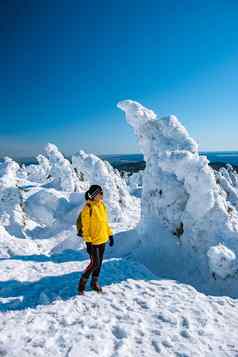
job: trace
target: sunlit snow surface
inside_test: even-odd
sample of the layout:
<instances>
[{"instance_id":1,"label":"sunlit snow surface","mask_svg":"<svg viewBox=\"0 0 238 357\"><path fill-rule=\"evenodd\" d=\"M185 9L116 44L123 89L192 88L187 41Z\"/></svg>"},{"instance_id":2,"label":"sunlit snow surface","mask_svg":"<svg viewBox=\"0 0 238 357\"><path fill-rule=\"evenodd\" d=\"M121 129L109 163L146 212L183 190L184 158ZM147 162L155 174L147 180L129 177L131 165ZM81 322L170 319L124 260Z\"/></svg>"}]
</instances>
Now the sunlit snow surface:
<instances>
[{"instance_id":1,"label":"sunlit snow surface","mask_svg":"<svg viewBox=\"0 0 238 357\"><path fill-rule=\"evenodd\" d=\"M237 356L238 346L237 338L238 318L238 302L228 297L212 297L201 294L189 285L180 284L172 280L161 279L151 273L143 266L137 263L129 257L105 259L101 279L104 293L99 295L88 288L84 296L77 296L76 287L81 272L88 262L85 252L70 252L53 256L39 255L20 256L13 259L1 260L0 265L1 270L0 293L0 352L2 356L18 357L37 356L112 356L192 356Z\"/></svg>"}]
</instances>

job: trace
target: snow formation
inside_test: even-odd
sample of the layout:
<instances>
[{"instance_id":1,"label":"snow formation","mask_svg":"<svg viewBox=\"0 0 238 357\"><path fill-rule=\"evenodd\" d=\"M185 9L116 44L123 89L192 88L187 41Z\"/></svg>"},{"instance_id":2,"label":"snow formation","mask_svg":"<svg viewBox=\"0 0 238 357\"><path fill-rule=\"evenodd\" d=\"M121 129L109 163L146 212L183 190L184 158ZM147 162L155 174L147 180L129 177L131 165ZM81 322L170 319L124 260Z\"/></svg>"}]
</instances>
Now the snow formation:
<instances>
[{"instance_id":1,"label":"snow formation","mask_svg":"<svg viewBox=\"0 0 238 357\"><path fill-rule=\"evenodd\" d=\"M118 104L126 113L129 122L134 128L146 160L146 171L127 176L127 183L110 164L82 151L74 155L70 163L54 144L49 144L42 155L37 156L37 165L20 166L8 157L0 165L0 356L25 356L74 357L83 355L108 357L161 356L237 356L238 302L230 297L211 297L198 292L194 287L164 278L174 278L191 284L204 292L238 297L237 282L237 198L238 176L232 168L228 167L215 173L210 169L206 158L198 156L197 145L174 116L157 120L154 112L131 100ZM92 291L88 285L84 296L77 296L77 286L81 274L90 261L82 239L76 236L75 220L85 202L84 193L93 182L102 185L115 237L113 248L107 245L100 280L105 294L99 295ZM139 226L135 228L140 218L140 198L142 203L142 217Z\"/></svg>"},{"instance_id":2,"label":"snow formation","mask_svg":"<svg viewBox=\"0 0 238 357\"><path fill-rule=\"evenodd\" d=\"M39 183L44 183L47 179L50 173L50 165L49 161L45 156L40 154L36 158L38 162L38 164L33 164L25 166L24 164L24 170L26 174L25 177L26 178L30 181L36 182Z\"/></svg>"},{"instance_id":3,"label":"snow formation","mask_svg":"<svg viewBox=\"0 0 238 357\"><path fill-rule=\"evenodd\" d=\"M219 171L215 171L216 181L223 195L227 201L229 206L229 208L228 209L234 213L238 210L238 175L231 165L227 163L226 167L222 167Z\"/></svg>"},{"instance_id":4,"label":"snow formation","mask_svg":"<svg viewBox=\"0 0 238 357\"><path fill-rule=\"evenodd\" d=\"M50 177L54 180L54 188L58 189L63 191L72 192L76 191L81 188L79 180L70 163L67 159L65 159L63 155L54 144L48 144L45 149L45 154L50 164L50 168L49 173Z\"/></svg>"},{"instance_id":5,"label":"snow formation","mask_svg":"<svg viewBox=\"0 0 238 357\"><path fill-rule=\"evenodd\" d=\"M141 196L143 177L143 172L142 170L129 175L125 175L125 179L127 184L129 188L129 192L133 195L140 197Z\"/></svg>"},{"instance_id":6,"label":"snow formation","mask_svg":"<svg viewBox=\"0 0 238 357\"><path fill-rule=\"evenodd\" d=\"M139 203L138 199L130 195L125 180L120 175L118 171L113 169L109 162L102 160L93 154L87 154L83 151L81 151L72 157L72 166L79 172L81 172L85 180L91 184L97 184L103 187L105 201L108 205L111 219L114 222L123 222L135 220L138 215Z\"/></svg>"},{"instance_id":7,"label":"snow formation","mask_svg":"<svg viewBox=\"0 0 238 357\"><path fill-rule=\"evenodd\" d=\"M4 226L0 225L0 259L12 257L10 256L21 256L31 254L38 254L38 249L37 245L33 241L25 239L19 239L9 234L7 230L6 230Z\"/></svg>"},{"instance_id":8,"label":"snow formation","mask_svg":"<svg viewBox=\"0 0 238 357\"><path fill-rule=\"evenodd\" d=\"M230 275L231 275L235 274L237 270L236 261L236 256L233 251L232 251L223 245L221 244L216 245L218 246L214 246L209 249L207 253L209 261L209 266L211 271L215 273L220 277L224 279Z\"/></svg>"},{"instance_id":9,"label":"snow formation","mask_svg":"<svg viewBox=\"0 0 238 357\"><path fill-rule=\"evenodd\" d=\"M67 236L65 244L59 239L59 247L52 247L52 252L80 246L75 244L76 236L75 221L85 202L85 192L91 184L99 183L103 188L105 195L105 200L109 209L111 223L120 222L124 227L133 226L138 222L140 211L140 200L130 195L126 183L120 176L118 171L114 170L110 164L94 155L88 155L82 151L80 155L74 155L72 159L73 164L68 160L64 156L54 144L48 144L44 150L44 154L37 155L38 164L20 166L10 158L6 158L0 165L0 224L6 229L9 234L18 238L45 239L57 236L61 232L71 232L71 236Z\"/></svg>"},{"instance_id":10,"label":"snow formation","mask_svg":"<svg viewBox=\"0 0 238 357\"><path fill-rule=\"evenodd\" d=\"M17 172L19 169L19 165L10 158L5 158L3 162L0 163L0 224L3 225L9 234L19 236L17 237L24 238L25 236L23 230L24 229L25 221L24 213L22 208L23 204L23 199L20 191L17 185L18 181L17 176Z\"/></svg>"},{"instance_id":11,"label":"snow formation","mask_svg":"<svg viewBox=\"0 0 238 357\"><path fill-rule=\"evenodd\" d=\"M210 292L220 288L238 295L238 258L233 259L232 269L230 264L226 265L224 274L221 274L221 267L216 264L212 264L213 271L209 270L208 252L212 246L216 246L220 243L236 257L238 256L238 217L236 209L230 210L226 195L216 181L216 177L205 156L200 156L198 152L198 146L175 116L170 116L158 119L154 112L131 100L127 100L119 103L118 107L125 112L127 121L133 128L146 162L146 168L143 176L142 209L142 215L140 230L142 235L141 242L144 254L150 255L156 249L157 261L151 255L150 263L156 272L200 286L205 286ZM180 261L184 259L188 262L185 265ZM217 274L216 282L212 277ZM230 277L224 281L224 276Z\"/></svg>"}]
</instances>

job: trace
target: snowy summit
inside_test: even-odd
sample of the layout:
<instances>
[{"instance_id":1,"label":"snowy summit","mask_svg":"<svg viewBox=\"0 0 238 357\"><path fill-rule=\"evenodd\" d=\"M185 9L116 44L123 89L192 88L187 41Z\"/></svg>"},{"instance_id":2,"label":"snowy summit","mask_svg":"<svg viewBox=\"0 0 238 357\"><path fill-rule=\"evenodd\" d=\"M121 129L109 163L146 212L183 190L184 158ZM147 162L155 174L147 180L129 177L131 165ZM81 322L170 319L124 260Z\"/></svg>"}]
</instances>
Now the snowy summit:
<instances>
[{"instance_id":1,"label":"snowy summit","mask_svg":"<svg viewBox=\"0 0 238 357\"><path fill-rule=\"evenodd\" d=\"M216 172L209 167L207 157L199 155L197 144L175 116L160 118L151 110L132 100L118 102L118 107L124 112L128 123L133 129L146 162L145 170L124 178L107 162L94 155L79 151L68 161L54 144L48 144L37 158L38 163L34 165L20 165L7 156L0 164L0 344L0 355L12 357L39 356L69 357L88 356L112 357L157 356L238 356L237 330L238 325L238 175L230 165ZM75 222L85 203L85 191L93 184L102 186L115 242L113 247L106 246L106 257L103 261L101 283L104 293L99 294L87 288L84 296L77 295L77 285L81 274L90 261L83 240L76 235Z\"/></svg>"}]
</instances>

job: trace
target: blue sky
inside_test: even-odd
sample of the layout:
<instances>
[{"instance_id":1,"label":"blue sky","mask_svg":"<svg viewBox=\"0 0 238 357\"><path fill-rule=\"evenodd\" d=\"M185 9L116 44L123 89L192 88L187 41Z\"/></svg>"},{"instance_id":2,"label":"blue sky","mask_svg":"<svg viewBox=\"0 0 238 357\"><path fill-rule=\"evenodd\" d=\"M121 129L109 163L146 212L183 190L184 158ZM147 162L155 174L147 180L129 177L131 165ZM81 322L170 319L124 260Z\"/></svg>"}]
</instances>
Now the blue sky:
<instances>
[{"instance_id":1,"label":"blue sky","mask_svg":"<svg viewBox=\"0 0 238 357\"><path fill-rule=\"evenodd\" d=\"M201 150L238 150L237 140L238 126L238 103L237 99L238 87L238 28L237 24L238 8L238 1L193 1L189 0L171 1L139 1L122 0L118 1L40 0L14 0L0 3L0 38L1 42L0 57L1 83L0 90L0 157L5 155L18 156L30 156L40 152L47 142L53 142L68 155L81 149L99 154L120 153L134 153L139 151L132 129L127 125L123 114L116 106L117 102L124 99L136 100L156 111L159 116L175 114L198 142Z\"/></svg>"}]
</instances>

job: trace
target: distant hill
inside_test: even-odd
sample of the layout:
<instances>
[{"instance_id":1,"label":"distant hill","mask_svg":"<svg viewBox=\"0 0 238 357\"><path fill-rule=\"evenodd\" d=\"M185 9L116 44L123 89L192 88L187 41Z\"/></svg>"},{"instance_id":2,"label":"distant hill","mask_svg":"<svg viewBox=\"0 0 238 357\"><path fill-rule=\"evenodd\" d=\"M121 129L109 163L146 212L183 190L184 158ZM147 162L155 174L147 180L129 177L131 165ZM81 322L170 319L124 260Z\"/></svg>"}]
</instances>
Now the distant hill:
<instances>
[{"instance_id":1,"label":"distant hill","mask_svg":"<svg viewBox=\"0 0 238 357\"><path fill-rule=\"evenodd\" d=\"M117 169L121 172L125 171L126 172L132 173L137 172L141 170L144 170L146 165L145 161L140 161L138 162L134 162L116 163L112 163L112 166ZM222 167L225 167L227 163L223 162L210 162L209 164L214 170L218 170ZM232 165L234 169L238 172L238 165Z\"/></svg>"}]
</instances>

